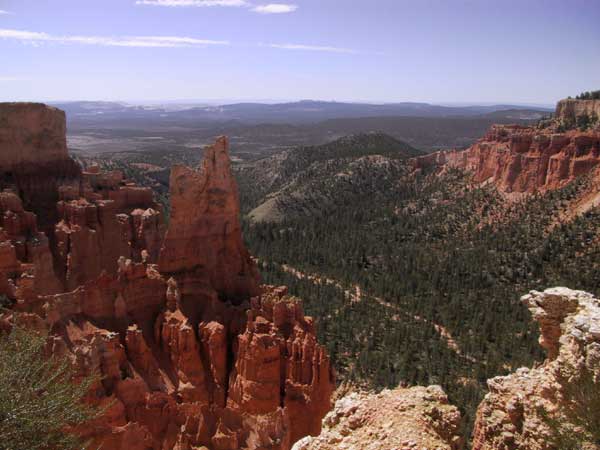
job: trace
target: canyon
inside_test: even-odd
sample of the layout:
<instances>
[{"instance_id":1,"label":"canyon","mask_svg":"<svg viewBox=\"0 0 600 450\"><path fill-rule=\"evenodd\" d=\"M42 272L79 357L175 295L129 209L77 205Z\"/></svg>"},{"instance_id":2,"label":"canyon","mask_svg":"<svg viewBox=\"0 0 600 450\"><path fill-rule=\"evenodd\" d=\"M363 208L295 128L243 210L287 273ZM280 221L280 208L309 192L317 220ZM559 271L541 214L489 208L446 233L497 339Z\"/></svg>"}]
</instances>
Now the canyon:
<instances>
[{"instance_id":1,"label":"canyon","mask_svg":"<svg viewBox=\"0 0 600 450\"><path fill-rule=\"evenodd\" d=\"M305 315L303 302L284 286L263 284L256 261L243 241L238 186L234 175L226 136L206 147L198 169L175 163L170 170L168 208L156 200L152 189L127 180L123 172L73 160L66 147L64 112L42 104L0 104L0 294L7 309L0 312L0 331L18 325L47 334L48 353L69 359L79 378L100 375L84 401L101 408L102 414L77 432L95 447L111 450L219 450L438 449L459 450L465 447L461 412L445 394L438 374L428 377L427 386L401 386L374 393L344 382L336 391L336 375L326 347L317 339L320 318ZM595 104L583 106L568 100L557 105L556 122L547 126L495 125L472 147L418 156L410 147L375 133L332 143L313 152L289 151L275 158L279 168L271 173L268 158L242 170L245 188L257 183L263 197L279 198L268 216L289 220L286 207L312 222L311 211L335 211L336 201L347 202L366 192L386 202L392 185L395 198L386 206L395 224L400 216L413 220L481 187L494 186L503 200L526 199L564 188L585 174L592 182L572 199L580 215L597 205L597 172L600 159L600 132L598 128L558 130L559 122L595 110ZM557 434L581 433L581 425L572 414L578 411L576 386L596 385L600 358L600 301L586 292L554 287L543 292L533 291L521 300L538 325L546 359L532 368L491 372L509 374L487 380L488 391L476 412L472 446L476 450L525 449L553 450ZM414 322L417 336L426 336L435 353L471 368L490 362L473 357L473 345L462 330L448 325L448 314L433 318L386 297L355 279L348 288L347 279L261 258L261 270L273 265L291 278L341 297L333 315L343 321L349 309L364 314L363 321L378 320L377 329ZM308 225L294 229L289 223L264 233L279 239L299 233L304 247ZM465 217L489 207L492 197L474 196ZM361 273L386 259L363 252L359 258ZM421 175L426 182L418 187L427 197L410 196L397 187L403 183L412 188ZM352 341L378 340L352 321ZM432 244L445 232L424 218ZM333 186L338 196L324 203L318 193ZM442 210L438 217L461 217L461 209ZM454 169L466 174L467 184L451 179ZM502 347L485 347L479 355L500 354ZM407 345L387 331L395 348ZM474 381L465 377L458 380L468 388ZM375 217L376 233L385 229ZM403 229L396 235L405 240L409 233ZM472 240L468 221L463 229ZM383 175L372 183L372 173Z\"/></svg>"},{"instance_id":2,"label":"canyon","mask_svg":"<svg viewBox=\"0 0 600 450\"><path fill-rule=\"evenodd\" d=\"M64 112L41 104L0 104L1 193L0 290L10 308L0 316L0 325L5 330L16 324L47 333L49 353L69 358L81 378L97 373L98 379L85 400L103 409L102 415L78 432L95 446L109 450L196 449L234 450L239 448L285 450L301 437L320 432L321 420L328 410L336 379L327 354L316 339L313 320L304 315L301 301L288 295L284 287L262 286L256 265L242 243L237 188L230 171L227 139L221 138L206 150L202 168L174 167L171 176L172 217L168 227L150 189L132 184L119 171L103 172L93 165L83 169L67 154Z\"/></svg>"},{"instance_id":3,"label":"canyon","mask_svg":"<svg viewBox=\"0 0 600 450\"><path fill-rule=\"evenodd\" d=\"M595 408L599 388L597 378L600 371L600 300L586 292L557 287L540 292L532 291L520 300L529 308L540 329L540 345L548 352L544 363L534 368L523 367L506 376L498 376L487 381L489 391L477 410L472 446L473 450L561 450L574 448L597 449L598 430L595 425L598 419L598 412ZM378 394L352 392L337 400L333 409L323 420L324 428L319 436L302 438L292 450L374 449L442 449L453 450L463 448L459 432L460 414L438 386L387 389Z\"/></svg>"}]
</instances>

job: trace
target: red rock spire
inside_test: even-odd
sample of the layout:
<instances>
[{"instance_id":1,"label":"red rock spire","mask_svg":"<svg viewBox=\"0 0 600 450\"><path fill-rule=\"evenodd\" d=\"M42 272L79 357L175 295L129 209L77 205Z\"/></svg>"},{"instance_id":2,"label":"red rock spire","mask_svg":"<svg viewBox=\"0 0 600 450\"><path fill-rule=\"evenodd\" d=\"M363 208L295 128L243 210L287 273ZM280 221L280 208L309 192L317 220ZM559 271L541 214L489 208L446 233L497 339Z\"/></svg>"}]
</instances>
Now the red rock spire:
<instances>
[{"instance_id":1,"label":"red rock spire","mask_svg":"<svg viewBox=\"0 0 600 450\"><path fill-rule=\"evenodd\" d=\"M172 168L170 181L171 211L170 223L159 257L160 272L172 274L177 278L177 274L185 273L188 280L191 272L202 281L215 289L221 297L240 299L248 298L259 293L259 277L257 269L243 243L239 215L240 211L237 185L231 172L227 137L219 137L214 144L205 148L203 161L199 171L178 164Z\"/></svg>"}]
</instances>

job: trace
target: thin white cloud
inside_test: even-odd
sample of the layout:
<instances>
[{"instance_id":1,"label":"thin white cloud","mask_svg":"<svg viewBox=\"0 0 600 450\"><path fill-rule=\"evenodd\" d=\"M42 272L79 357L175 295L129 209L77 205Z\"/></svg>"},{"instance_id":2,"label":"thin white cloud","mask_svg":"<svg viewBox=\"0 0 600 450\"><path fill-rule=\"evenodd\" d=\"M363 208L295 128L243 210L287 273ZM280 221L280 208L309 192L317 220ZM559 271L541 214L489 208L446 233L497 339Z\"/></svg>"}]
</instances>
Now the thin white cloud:
<instances>
[{"instance_id":1,"label":"thin white cloud","mask_svg":"<svg viewBox=\"0 0 600 450\"><path fill-rule=\"evenodd\" d=\"M198 7L212 7L216 6L233 7L247 6L249 4L244 0L137 0L135 4L140 5L165 6L166 7L187 7L191 6Z\"/></svg>"},{"instance_id":2,"label":"thin white cloud","mask_svg":"<svg viewBox=\"0 0 600 450\"><path fill-rule=\"evenodd\" d=\"M19 77L5 76L0 76L0 82L6 82L21 81L25 79Z\"/></svg>"},{"instance_id":3,"label":"thin white cloud","mask_svg":"<svg viewBox=\"0 0 600 450\"><path fill-rule=\"evenodd\" d=\"M12 13L8 11L4 10L0 10L0 15L11 15Z\"/></svg>"},{"instance_id":4,"label":"thin white cloud","mask_svg":"<svg viewBox=\"0 0 600 450\"><path fill-rule=\"evenodd\" d=\"M262 14L277 14L290 13L295 11L298 9L298 5L290 4L270 3L272 4L260 5L256 6L252 8L252 11Z\"/></svg>"},{"instance_id":5,"label":"thin white cloud","mask_svg":"<svg viewBox=\"0 0 600 450\"><path fill-rule=\"evenodd\" d=\"M250 8L251 11L262 14L275 14L290 13L297 10L298 6L294 4L280 3L274 3L255 5L247 0L136 0L135 5L144 5L170 7L245 7Z\"/></svg>"},{"instance_id":6,"label":"thin white cloud","mask_svg":"<svg viewBox=\"0 0 600 450\"><path fill-rule=\"evenodd\" d=\"M337 53L354 54L358 53L357 51L352 49L344 48L329 46L321 46L298 44L267 44L268 47L286 50L305 51L311 51L324 52Z\"/></svg>"},{"instance_id":7,"label":"thin white cloud","mask_svg":"<svg viewBox=\"0 0 600 450\"><path fill-rule=\"evenodd\" d=\"M80 36L76 35L66 36L57 36L42 32L37 32L7 29L0 29L0 39L10 39L35 44L46 42L65 44L73 43L77 44L120 47L172 48L179 47L202 47L210 45L229 45L229 41L199 39L187 37L171 36L138 36L118 37L96 36Z\"/></svg>"}]
</instances>

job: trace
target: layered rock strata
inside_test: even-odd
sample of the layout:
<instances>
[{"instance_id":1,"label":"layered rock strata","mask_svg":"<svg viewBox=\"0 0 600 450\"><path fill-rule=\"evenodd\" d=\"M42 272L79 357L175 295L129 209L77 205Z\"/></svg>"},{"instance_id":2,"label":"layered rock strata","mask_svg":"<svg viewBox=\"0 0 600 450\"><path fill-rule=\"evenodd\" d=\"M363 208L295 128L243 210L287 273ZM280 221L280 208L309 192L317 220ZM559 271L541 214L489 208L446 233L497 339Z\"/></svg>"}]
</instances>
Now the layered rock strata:
<instances>
[{"instance_id":1,"label":"layered rock strata","mask_svg":"<svg viewBox=\"0 0 600 450\"><path fill-rule=\"evenodd\" d=\"M584 116L600 118L600 100L589 100L565 99L558 102L555 115L558 120L569 123L576 123L578 117Z\"/></svg>"},{"instance_id":2,"label":"layered rock strata","mask_svg":"<svg viewBox=\"0 0 600 450\"><path fill-rule=\"evenodd\" d=\"M572 130L562 133L515 125L494 125L485 136L468 149L461 151L452 150L439 152L411 160L415 169L458 168L470 172L475 183L492 183L503 193L530 193L560 188L579 176L590 172L600 164L600 132Z\"/></svg>"},{"instance_id":3,"label":"layered rock strata","mask_svg":"<svg viewBox=\"0 0 600 450\"><path fill-rule=\"evenodd\" d=\"M0 103L0 188L10 188L21 197L24 207L38 216L39 228L52 238L49 233L57 218L56 203L59 199L58 188L61 184L78 180L81 174L81 168L69 157L66 144L66 119L63 111L39 103Z\"/></svg>"}]
</instances>

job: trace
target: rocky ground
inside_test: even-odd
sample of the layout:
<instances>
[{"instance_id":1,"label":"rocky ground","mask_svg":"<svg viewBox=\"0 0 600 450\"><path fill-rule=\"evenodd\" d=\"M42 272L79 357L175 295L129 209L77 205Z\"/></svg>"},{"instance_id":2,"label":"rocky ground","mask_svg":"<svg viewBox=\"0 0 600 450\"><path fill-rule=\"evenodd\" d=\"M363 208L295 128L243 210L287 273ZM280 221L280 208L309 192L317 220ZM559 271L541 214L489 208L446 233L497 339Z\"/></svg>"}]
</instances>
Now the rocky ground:
<instances>
[{"instance_id":1,"label":"rocky ground","mask_svg":"<svg viewBox=\"0 0 600 450\"><path fill-rule=\"evenodd\" d=\"M353 392L336 401L334 408L323 420L323 429L319 437L306 437L295 444L292 450L331 450L335 449L356 450L454 450L462 448L462 440L459 433L460 414L457 408L449 404L446 396L439 386L398 388L392 390L385 390L377 394L361 392Z\"/></svg>"},{"instance_id":2,"label":"rocky ground","mask_svg":"<svg viewBox=\"0 0 600 450\"><path fill-rule=\"evenodd\" d=\"M539 292L534 291L522 298L541 328L540 343L547 352L548 357L540 367L519 369L513 374L488 380L489 392L478 409L473 442L473 450L522 449L540 450L581 448L596 449L599 436L598 422L600 417L597 407L600 388L598 381L600 374L600 301L588 293L560 287Z\"/></svg>"}]
</instances>

